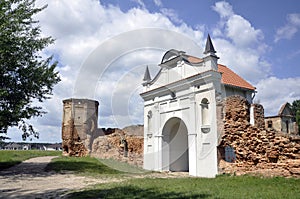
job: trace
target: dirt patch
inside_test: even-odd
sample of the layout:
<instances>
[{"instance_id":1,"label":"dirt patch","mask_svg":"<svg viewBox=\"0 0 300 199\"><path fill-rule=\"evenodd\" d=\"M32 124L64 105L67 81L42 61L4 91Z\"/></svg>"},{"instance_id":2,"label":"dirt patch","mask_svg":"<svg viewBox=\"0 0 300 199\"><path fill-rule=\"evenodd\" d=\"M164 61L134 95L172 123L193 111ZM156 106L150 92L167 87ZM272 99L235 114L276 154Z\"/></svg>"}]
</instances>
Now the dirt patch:
<instances>
[{"instance_id":1,"label":"dirt patch","mask_svg":"<svg viewBox=\"0 0 300 199\"><path fill-rule=\"evenodd\" d=\"M119 179L98 179L89 177L79 176L72 174L58 174L54 172L45 172L45 168L50 161L56 157L52 156L51 157L42 157L34 158L27 160L20 164L5 170L0 171L0 198L63 198L70 191L84 188L90 185L101 183L115 182Z\"/></svg>"},{"instance_id":2,"label":"dirt patch","mask_svg":"<svg viewBox=\"0 0 300 199\"><path fill-rule=\"evenodd\" d=\"M53 172L46 172L45 169L46 165L56 156L48 156L46 157L39 157L30 159L25 161L20 164L0 172L0 198L6 199L11 198L67 198L68 193L77 190L83 189L95 184L104 183L118 182L132 178L142 178L146 177L153 178L169 178L188 177L188 173L182 172L154 172L136 175L132 175L122 178L96 178L80 176L71 173L61 174Z\"/></svg>"}]
</instances>

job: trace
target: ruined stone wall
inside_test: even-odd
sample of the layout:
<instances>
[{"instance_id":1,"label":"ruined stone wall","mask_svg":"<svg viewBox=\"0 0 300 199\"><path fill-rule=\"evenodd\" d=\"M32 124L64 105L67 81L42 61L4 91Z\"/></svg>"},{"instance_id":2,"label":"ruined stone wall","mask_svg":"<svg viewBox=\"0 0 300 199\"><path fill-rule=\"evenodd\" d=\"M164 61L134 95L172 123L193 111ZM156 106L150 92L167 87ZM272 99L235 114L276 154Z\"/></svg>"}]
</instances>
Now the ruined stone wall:
<instances>
[{"instance_id":1,"label":"ruined stone wall","mask_svg":"<svg viewBox=\"0 0 300 199\"><path fill-rule=\"evenodd\" d=\"M227 163L221 159L219 166L221 172L241 174L248 173L255 173L286 176L300 176L300 137L281 134L279 134L274 131L266 130L264 126L261 122L258 122L256 126L249 125L249 111L250 107L248 103L244 98L237 96L230 96L224 102L224 129L219 147L220 156L224 156L224 147L229 146L235 150L235 163ZM262 108L257 108L257 114L261 119Z\"/></svg>"},{"instance_id":2,"label":"ruined stone wall","mask_svg":"<svg viewBox=\"0 0 300 199\"><path fill-rule=\"evenodd\" d=\"M260 104L252 104L251 106L253 107L254 123L255 126L259 128L264 128L265 126L264 113L264 109L262 105Z\"/></svg>"},{"instance_id":3,"label":"ruined stone wall","mask_svg":"<svg viewBox=\"0 0 300 199\"><path fill-rule=\"evenodd\" d=\"M99 158L104 158L108 159L111 158L119 161L126 162L130 164L142 167L143 163L143 137L140 132L143 132L143 126L139 125L140 126L135 126L127 127L123 129L109 129L109 133L106 129L101 129L103 137L102 135L94 139L91 156Z\"/></svg>"}]
</instances>

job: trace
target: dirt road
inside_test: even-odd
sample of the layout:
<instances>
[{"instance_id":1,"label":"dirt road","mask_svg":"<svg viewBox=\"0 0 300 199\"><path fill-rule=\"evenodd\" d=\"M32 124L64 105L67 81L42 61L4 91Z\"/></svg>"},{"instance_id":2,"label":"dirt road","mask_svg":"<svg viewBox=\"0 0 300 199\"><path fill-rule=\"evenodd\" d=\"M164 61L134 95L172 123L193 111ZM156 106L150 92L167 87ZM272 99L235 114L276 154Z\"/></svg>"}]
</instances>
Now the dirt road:
<instances>
[{"instance_id":1,"label":"dirt road","mask_svg":"<svg viewBox=\"0 0 300 199\"><path fill-rule=\"evenodd\" d=\"M87 186L99 183L113 182L116 179L97 179L89 177L78 176L73 174L58 174L54 172L45 172L44 170L48 163L55 157L51 156L41 157L34 158L27 160L20 164L10 168L6 170L0 171L0 199L15 198L64 198L69 191L81 189Z\"/></svg>"}]
</instances>

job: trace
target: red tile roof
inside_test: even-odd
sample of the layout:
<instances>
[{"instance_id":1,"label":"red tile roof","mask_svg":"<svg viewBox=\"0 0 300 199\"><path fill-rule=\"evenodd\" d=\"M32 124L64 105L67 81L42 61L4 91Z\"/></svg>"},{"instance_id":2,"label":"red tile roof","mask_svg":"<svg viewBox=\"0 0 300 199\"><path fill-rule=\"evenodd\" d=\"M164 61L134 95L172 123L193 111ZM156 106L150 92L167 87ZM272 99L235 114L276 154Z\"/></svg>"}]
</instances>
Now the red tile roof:
<instances>
[{"instance_id":1,"label":"red tile roof","mask_svg":"<svg viewBox=\"0 0 300 199\"><path fill-rule=\"evenodd\" d=\"M222 73L222 80L221 80L223 84L239 87L251 90L254 90L257 89L241 77L232 71L232 70L225 66L220 64L218 64L218 72Z\"/></svg>"},{"instance_id":2,"label":"red tile roof","mask_svg":"<svg viewBox=\"0 0 300 199\"><path fill-rule=\"evenodd\" d=\"M251 90L255 90L256 88L249 83L226 66L219 64L218 65L218 72L222 73L222 78L221 80L223 84L233 86ZM195 64L203 62L204 60L195 56L187 55L186 54L188 62L192 63L190 64ZM175 53L173 52L177 50L172 50L167 52L171 53Z\"/></svg>"}]
</instances>

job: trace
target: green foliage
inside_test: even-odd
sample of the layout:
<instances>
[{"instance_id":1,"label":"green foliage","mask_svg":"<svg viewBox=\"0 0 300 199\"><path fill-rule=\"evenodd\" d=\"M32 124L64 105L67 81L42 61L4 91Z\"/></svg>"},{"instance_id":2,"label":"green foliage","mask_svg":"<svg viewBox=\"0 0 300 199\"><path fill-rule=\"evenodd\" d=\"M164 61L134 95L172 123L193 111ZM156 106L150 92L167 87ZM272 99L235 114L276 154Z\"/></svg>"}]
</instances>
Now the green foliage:
<instances>
[{"instance_id":1,"label":"green foliage","mask_svg":"<svg viewBox=\"0 0 300 199\"><path fill-rule=\"evenodd\" d=\"M45 156L57 156L61 154L61 152L59 151L46 151L32 150L16 151L18 150L13 151L9 150L0 150L0 170L2 170L10 167L20 163L25 160L36 157Z\"/></svg>"},{"instance_id":2,"label":"green foliage","mask_svg":"<svg viewBox=\"0 0 300 199\"><path fill-rule=\"evenodd\" d=\"M296 122L298 126L298 133L300 133L300 110L297 110L296 115Z\"/></svg>"},{"instance_id":3,"label":"green foliage","mask_svg":"<svg viewBox=\"0 0 300 199\"><path fill-rule=\"evenodd\" d=\"M100 184L86 190L81 190L68 195L69 198L150 198L228 198L250 198L248 199L257 198L299 198L300 194L299 185L300 187L300 179L286 178L265 178L246 176L219 176L215 179L195 178L145 178L133 179L116 183L104 184Z\"/></svg>"},{"instance_id":4,"label":"green foliage","mask_svg":"<svg viewBox=\"0 0 300 199\"><path fill-rule=\"evenodd\" d=\"M296 122L298 126L299 134L300 132L300 100L297 100L293 101L293 102L290 107L291 107L292 114L296 117Z\"/></svg>"},{"instance_id":5,"label":"green foliage","mask_svg":"<svg viewBox=\"0 0 300 199\"><path fill-rule=\"evenodd\" d=\"M296 116L297 111L300 111L300 100L295 100L291 103L293 104L290 104L290 107L293 115Z\"/></svg>"},{"instance_id":6,"label":"green foliage","mask_svg":"<svg viewBox=\"0 0 300 199\"><path fill-rule=\"evenodd\" d=\"M35 0L1 0L0 3L0 133L6 134L9 127L18 126L23 132L22 138L25 139L30 136L38 137L38 133L33 129L32 125L26 123L27 120L33 117L40 116L45 113L41 107L33 105L33 102L42 102L47 99L52 93L53 86L60 81L58 74L55 70L57 63L52 61L52 57L44 58L40 55L41 51L55 41L50 37L42 37L40 28L37 21L33 20L33 16L47 7L35 8ZM5 138L5 135L0 138Z\"/></svg>"}]
</instances>

